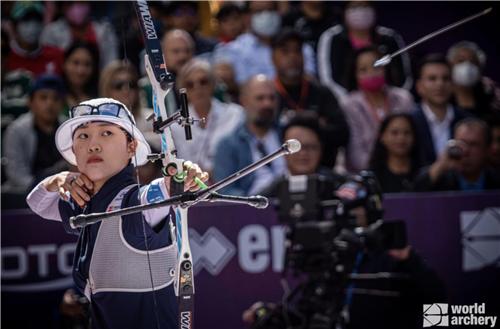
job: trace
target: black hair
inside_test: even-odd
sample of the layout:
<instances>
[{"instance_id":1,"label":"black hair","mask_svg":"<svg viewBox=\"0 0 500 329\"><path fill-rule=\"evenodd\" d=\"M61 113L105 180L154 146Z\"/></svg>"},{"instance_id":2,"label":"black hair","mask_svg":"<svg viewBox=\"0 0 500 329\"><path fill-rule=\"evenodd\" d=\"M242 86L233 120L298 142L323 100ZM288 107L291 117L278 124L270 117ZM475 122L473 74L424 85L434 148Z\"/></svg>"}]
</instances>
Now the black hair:
<instances>
[{"instance_id":1,"label":"black hair","mask_svg":"<svg viewBox=\"0 0 500 329\"><path fill-rule=\"evenodd\" d=\"M276 36L272 38L271 44L271 48L274 50L277 48L284 46L288 41L293 40L298 42L301 48L302 46L304 41L300 33L297 31L289 27L284 27L286 28L281 29Z\"/></svg>"},{"instance_id":2,"label":"black hair","mask_svg":"<svg viewBox=\"0 0 500 329\"><path fill-rule=\"evenodd\" d=\"M416 78L417 80L421 78L422 72L425 66L429 64L438 64L445 65L451 72L451 68L446 58L443 54L437 53L432 53L423 57L419 62L417 66L416 74Z\"/></svg>"},{"instance_id":3,"label":"black hair","mask_svg":"<svg viewBox=\"0 0 500 329\"><path fill-rule=\"evenodd\" d=\"M199 5L197 1L169 1L164 7L164 11L166 15L173 15L176 10L183 7L190 7L197 12L198 12L199 9Z\"/></svg>"},{"instance_id":4,"label":"black hair","mask_svg":"<svg viewBox=\"0 0 500 329\"><path fill-rule=\"evenodd\" d=\"M85 87L85 92L89 94L92 97L97 96L98 79L99 69L99 51L97 47L93 44L85 42L75 41L77 42L72 43L68 49L64 53L64 62L66 62L71 55L78 49L86 49L90 53L92 60L93 67L93 71L88 82ZM69 83L67 78L66 73L63 73L63 78L66 86L69 86ZM71 93L71 88L67 87L67 93Z\"/></svg>"},{"instance_id":5,"label":"black hair","mask_svg":"<svg viewBox=\"0 0 500 329\"><path fill-rule=\"evenodd\" d=\"M282 139L283 141L287 130L293 127L302 127L311 130L317 136L321 146L322 156L320 163L323 163L323 158L325 154L325 147L324 143L325 133L323 128L320 123L319 117L316 112L310 111L295 113L293 116L288 122L282 129Z\"/></svg>"},{"instance_id":6,"label":"black hair","mask_svg":"<svg viewBox=\"0 0 500 329\"><path fill-rule=\"evenodd\" d=\"M373 150L370 158L369 165L370 168L377 171L381 170L387 166L388 155L386 147L381 141L382 136L385 132L392 121L399 118L406 119L410 125L413 137L413 144L410 150L410 158L411 164L410 173L416 173L421 165L419 144L416 127L413 117L407 113L392 113L385 117L380 126Z\"/></svg>"},{"instance_id":7,"label":"black hair","mask_svg":"<svg viewBox=\"0 0 500 329\"><path fill-rule=\"evenodd\" d=\"M122 127L118 127L125 133L126 139L127 137L127 142L129 143L133 141L134 141L134 139L130 133L123 128Z\"/></svg>"},{"instance_id":8,"label":"black hair","mask_svg":"<svg viewBox=\"0 0 500 329\"><path fill-rule=\"evenodd\" d=\"M215 16L215 18L219 21L226 19L228 17L233 14L237 14L239 15L243 13L243 10L237 5L233 3L229 2L223 4Z\"/></svg>"},{"instance_id":9,"label":"black hair","mask_svg":"<svg viewBox=\"0 0 500 329\"><path fill-rule=\"evenodd\" d=\"M354 90L358 89L357 82L356 74L357 68L357 64L358 58L362 55L366 53L373 53L377 54L378 57L381 57L383 54L376 46L372 45L368 46L357 49L354 53L350 68L349 69L350 71L348 85L348 90ZM386 73L387 75L387 71L386 69Z\"/></svg>"},{"instance_id":10,"label":"black hair","mask_svg":"<svg viewBox=\"0 0 500 329\"><path fill-rule=\"evenodd\" d=\"M318 137L321 142L324 135L323 130L320 124L319 117L315 112L311 111L307 111L305 112L301 112L295 113L283 128L282 131L284 137L285 132L292 127L299 126L307 128L313 131Z\"/></svg>"},{"instance_id":11,"label":"black hair","mask_svg":"<svg viewBox=\"0 0 500 329\"><path fill-rule=\"evenodd\" d=\"M490 145L492 141L492 136L491 132L490 127L485 121L479 118L473 117L467 117L457 122L454 127L454 134L456 133L457 129L461 126L466 126L470 127L473 126L480 127L482 131L483 135L483 138L486 144L486 147Z\"/></svg>"}]
</instances>

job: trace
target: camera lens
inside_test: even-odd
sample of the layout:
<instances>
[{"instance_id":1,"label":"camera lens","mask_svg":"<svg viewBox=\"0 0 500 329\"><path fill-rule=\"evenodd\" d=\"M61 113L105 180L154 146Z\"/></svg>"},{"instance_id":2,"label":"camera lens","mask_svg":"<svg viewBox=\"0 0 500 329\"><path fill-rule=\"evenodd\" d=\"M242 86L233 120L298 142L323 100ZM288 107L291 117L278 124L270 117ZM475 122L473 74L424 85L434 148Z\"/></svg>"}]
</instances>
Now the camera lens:
<instances>
[{"instance_id":1,"label":"camera lens","mask_svg":"<svg viewBox=\"0 0 500 329\"><path fill-rule=\"evenodd\" d=\"M449 142L448 140L447 151L449 158L456 160L460 160L462 158L463 154L463 149L458 145L457 141L453 140L450 140Z\"/></svg>"}]
</instances>

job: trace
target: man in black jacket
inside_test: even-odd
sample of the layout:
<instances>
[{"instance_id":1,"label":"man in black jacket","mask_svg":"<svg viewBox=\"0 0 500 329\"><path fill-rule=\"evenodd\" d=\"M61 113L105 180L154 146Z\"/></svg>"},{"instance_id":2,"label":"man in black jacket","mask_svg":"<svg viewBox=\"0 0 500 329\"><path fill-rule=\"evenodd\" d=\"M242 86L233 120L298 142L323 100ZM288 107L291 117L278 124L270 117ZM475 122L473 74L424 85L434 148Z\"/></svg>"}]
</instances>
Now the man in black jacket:
<instances>
[{"instance_id":1,"label":"man in black jacket","mask_svg":"<svg viewBox=\"0 0 500 329\"><path fill-rule=\"evenodd\" d=\"M335 96L325 87L308 78L304 72L303 66L304 60L302 52L303 40L299 33L290 29L285 29L272 40L272 58L276 71L275 85L279 96L279 123L282 128L297 113L304 111L314 111L319 116L322 127L325 131L325 138L322 142L330 148L325 150L323 164L331 168L334 166L338 147L347 146L349 135L349 128L343 112Z\"/></svg>"},{"instance_id":2,"label":"man in black jacket","mask_svg":"<svg viewBox=\"0 0 500 329\"><path fill-rule=\"evenodd\" d=\"M491 142L491 136L487 124L480 119L474 118L467 118L457 123L454 133L455 141L449 145L447 151L435 162L431 166L424 168L416 180L416 189L420 191L448 191L452 190L469 191L480 191L485 190L500 189L500 174L487 166L487 159L489 146Z\"/></svg>"}]
</instances>

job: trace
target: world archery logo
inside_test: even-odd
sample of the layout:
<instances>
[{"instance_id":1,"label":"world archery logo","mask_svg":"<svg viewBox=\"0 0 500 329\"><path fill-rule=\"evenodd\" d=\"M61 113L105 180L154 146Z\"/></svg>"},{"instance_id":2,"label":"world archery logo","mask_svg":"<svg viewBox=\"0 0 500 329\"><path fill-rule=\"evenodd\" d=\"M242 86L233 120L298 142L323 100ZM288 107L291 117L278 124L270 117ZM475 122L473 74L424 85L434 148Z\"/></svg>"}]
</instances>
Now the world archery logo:
<instances>
[{"instance_id":1,"label":"world archery logo","mask_svg":"<svg viewBox=\"0 0 500 329\"><path fill-rule=\"evenodd\" d=\"M436 303L432 304L423 304L423 327L445 326L449 326L448 308L448 304L444 303Z\"/></svg>"},{"instance_id":2,"label":"world archery logo","mask_svg":"<svg viewBox=\"0 0 500 329\"><path fill-rule=\"evenodd\" d=\"M497 316L486 315L486 303L476 303L469 305L460 305L441 303L436 303L432 304L423 304L423 327L436 327L440 326L444 327L453 326L461 326L459 327L468 326L484 326L494 328L497 321Z\"/></svg>"}]
</instances>

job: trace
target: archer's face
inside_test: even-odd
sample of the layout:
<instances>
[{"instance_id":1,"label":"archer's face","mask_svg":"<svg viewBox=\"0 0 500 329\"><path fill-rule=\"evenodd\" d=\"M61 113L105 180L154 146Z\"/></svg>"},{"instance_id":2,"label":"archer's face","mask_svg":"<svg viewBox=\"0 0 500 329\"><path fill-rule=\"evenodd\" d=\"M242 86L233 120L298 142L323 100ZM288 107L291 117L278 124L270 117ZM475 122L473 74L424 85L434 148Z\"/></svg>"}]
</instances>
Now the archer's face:
<instances>
[{"instance_id":1,"label":"archer's face","mask_svg":"<svg viewBox=\"0 0 500 329\"><path fill-rule=\"evenodd\" d=\"M87 176L96 184L102 184L126 167L135 151L135 142L128 142L125 132L118 126L107 122L92 122L77 129L74 134L73 139L73 149L79 171Z\"/></svg>"}]
</instances>

